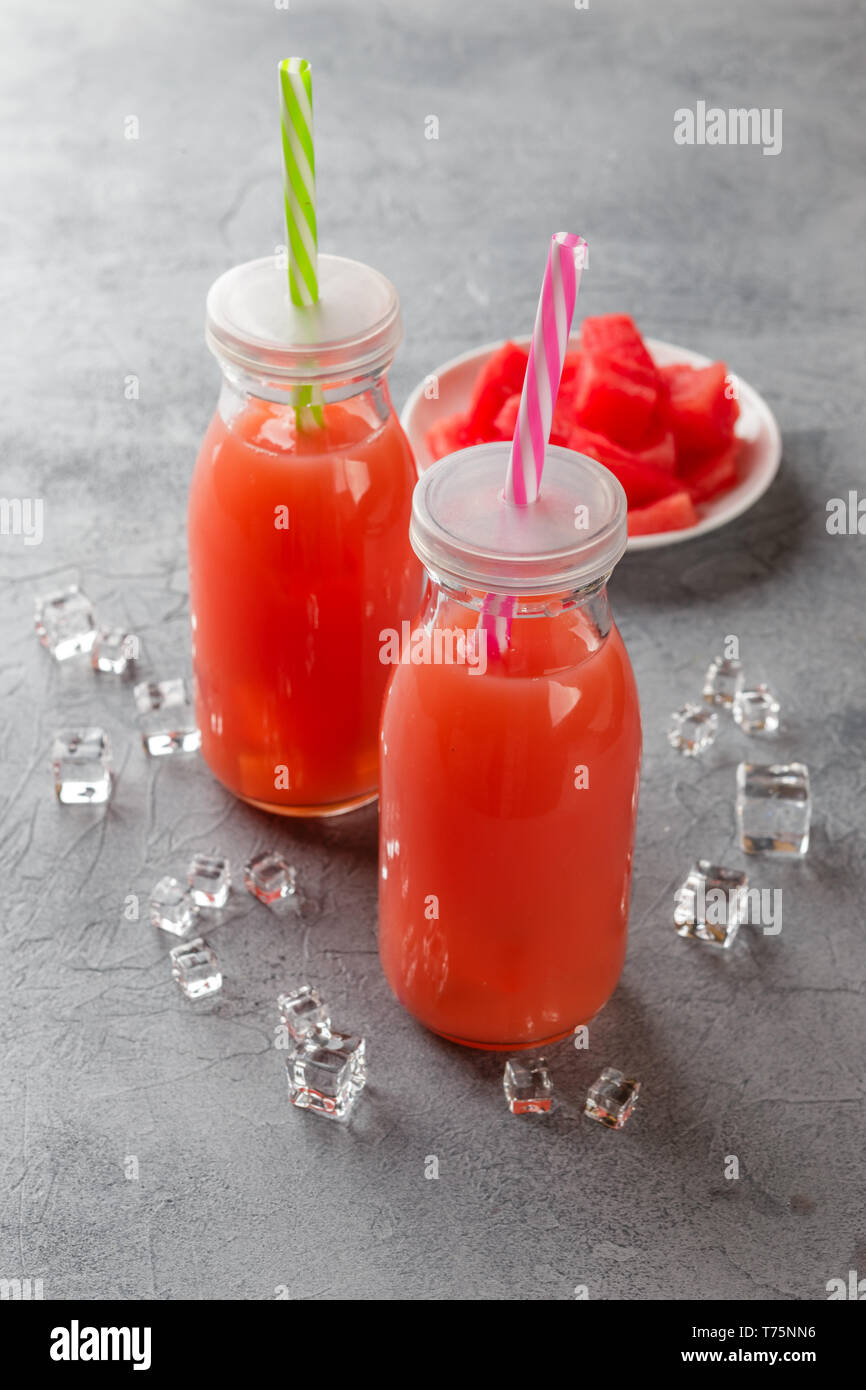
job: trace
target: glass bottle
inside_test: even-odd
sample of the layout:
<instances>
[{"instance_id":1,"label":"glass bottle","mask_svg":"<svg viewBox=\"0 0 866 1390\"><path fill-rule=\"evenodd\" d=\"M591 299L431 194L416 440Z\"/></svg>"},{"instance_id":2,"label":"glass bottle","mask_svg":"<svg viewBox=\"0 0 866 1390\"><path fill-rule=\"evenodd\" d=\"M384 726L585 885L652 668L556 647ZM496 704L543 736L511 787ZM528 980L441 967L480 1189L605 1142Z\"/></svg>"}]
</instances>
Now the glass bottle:
<instances>
[{"instance_id":1,"label":"glass bottle","mask_svg":"<svg viewBox=\"0 0 866 1390\"><path fill-rule=\"evenodd\" d=\"M319 257L320 303L300 309L289 298L285 268L272 257L240 265L217 279L208 296L206 338L223 371L219 402L197 460L190 491L188 525L193 665L203 756L216 777L234 793L262 809L300 816L337 814L375 799L378 780L377 736L380 706L388 671L381 663L379 633L414 613L425 581L406 537L417 467L391 403L386 375L401 336L399 301L391 282L367 265L333 256Z\"/></svg>"},{"instance_id":2,"label":"glass bottle","mask_svg":"<svg viewBox=\"0 0 866 1390\"><path fill-rule=\"evenodd\" d=\"M428 1028L454 1041L482 1048L528 1049L561 1038L596 1015L616 987L625 954L641 745L637 691L625 647L611 616L606 584L626 544L626 501L618 481L597 462L563 449L548 448L540 501L518 509L501 501L509 445L489 444L444 458L424 474L415 488L410 538L432 581L427 600L399 654L385 697L381 737L379 950L387 979L402 1004Z\"/></svg>"}]
</instances>

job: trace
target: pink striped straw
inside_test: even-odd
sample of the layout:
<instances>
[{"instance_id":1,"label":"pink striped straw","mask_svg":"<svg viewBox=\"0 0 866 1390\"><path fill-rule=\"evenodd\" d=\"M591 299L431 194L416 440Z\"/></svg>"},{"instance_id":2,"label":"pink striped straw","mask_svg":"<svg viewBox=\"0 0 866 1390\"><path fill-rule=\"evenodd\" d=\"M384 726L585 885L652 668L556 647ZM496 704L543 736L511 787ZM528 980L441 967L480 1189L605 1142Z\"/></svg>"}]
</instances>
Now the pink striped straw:
<instances>
[{"instance_id":1,"label":"pink striped straw","mask_svg":"<svg viewBox=\"0 0 866 1390\"><path fill-rule=\"evenodd\" d=\"M512 621L517 601L513 596L496 596L488 594L484 599L481 613L476 624L476 630L484 633L487 646L487 655L491 660L501 657L510 645Z\"/></svg>"},{"instance_id":2,"label":"pink striped straw","mask_svg":"<svg viewBox=\"0 0 866 1390\"><path fill-rule=\"evenodd\" d=\"M504 491L505 500L520 506L535 502L539 494L545 454L582 272L587 263L588 246L584 239L575 234L557 233L552 237L539 302L509 461Z\"/></svg>"}]
</instances>

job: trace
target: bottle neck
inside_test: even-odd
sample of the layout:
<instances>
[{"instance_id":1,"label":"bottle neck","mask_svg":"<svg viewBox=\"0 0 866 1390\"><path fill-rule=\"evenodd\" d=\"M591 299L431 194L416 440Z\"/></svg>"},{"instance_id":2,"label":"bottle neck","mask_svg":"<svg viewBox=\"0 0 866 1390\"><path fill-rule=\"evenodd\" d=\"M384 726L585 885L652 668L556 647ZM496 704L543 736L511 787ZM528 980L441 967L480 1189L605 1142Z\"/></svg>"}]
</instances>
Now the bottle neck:
<instances>
[{"instance_id":1,"label":"bottle neck","mask_svg":"<svg viewBox=\"0 0 866 1390\"><path fill-rule=\"evenodd\" d=\"M588 585L575 589L556 589L553 584L549 591L539 595L491 594L465 586L454 576L437 575L428 568L432 596L475 613L507 612L512 618L557 618L570 611L577 610L594 615L606 632L610 625L610 610L607 592L608 575L604 575Z\"/></svg>"},{"instance_id":2,"label":"bottle neck","mask_svg":"<svg viewBox=\"0 0 866 1390\"><path fill-rule=\"evenodd\" d=\"M222 382L217 411L226 426L230 427L246 413L252 402L265 402L265 407L256 407L254 414L262 409L266 412L267 430L272 444L275 428L284 448L300 431L317 433L320 425L334 421L328 409L338 404L344 416L356 417L361 434L375 432L387 423L393 412L385 367L374 373L321 387L314 385L288 387L242 371L233 364L221 360Z\"/></svg>"},{"instance_id":3,"label":"bottle neck","mask_svg":"<svg viewBox=\"0 0 866 1390\"><path fill-rule=\"evenodd\" d=\"M295 385L275 381L262 374L247 372L226 358L218 357L224 385L235 394L248 398L254 398L293 407L297 405L300 393L314 391L317 400L325 403L342 401L369 394L373 398L381 397L390 410L390 399L387 382L387 373L390 366L390 360L368 373L325 383L317 380L315 371L311 369L309 380Z\"/></svg>"},{"instance_id":4,"label":"bottle neck","mask_svg":"<svg viewBox=\"0 0 866 1390\"><path fill-rule=\"evenodd\" d=\"M450 649L443 637L462 638L467 650L474 655L475 669L521 678L557 677L575 669L601 649L613 625L607 592L607 575L582 589L553 591L532 597L480 593L432 575L427 604L419 624L430 636L433 651Z\"/></svg>"}]
</instances>

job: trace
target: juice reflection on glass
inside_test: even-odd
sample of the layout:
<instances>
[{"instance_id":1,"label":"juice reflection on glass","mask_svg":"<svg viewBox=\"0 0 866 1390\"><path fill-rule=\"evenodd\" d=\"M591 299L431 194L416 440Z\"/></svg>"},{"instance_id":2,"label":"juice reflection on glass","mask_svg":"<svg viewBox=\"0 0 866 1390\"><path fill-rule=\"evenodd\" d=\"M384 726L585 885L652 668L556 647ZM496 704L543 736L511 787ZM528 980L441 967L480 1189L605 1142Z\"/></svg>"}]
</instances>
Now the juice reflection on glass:
<instances>
[{"instance_id":1,"label":"juice reflection on glass","mask_svg":"<svg viewBox=\"0 0 866 1390\"><path fill-rule=\"evenodd\" d=\"M456 634L457 660L406 662L396 668L387 692L382 725L380 880L380 952L386 975L400 1001L427 1027L456 1041L482 1047L528 1048L563 1036L600 1010L617 984L625 954L641 741L638 702L629 659L609 611L604 583L625 544L625 504L618 484L595 463L563 450L548 449L542 499L531 507L504 512L499 503L506 450L490 445L442 460L418 483L413 514L412 541L436 582L415 630ZM478 620L492 593L510 615L484 653ZM588 500L592 531L577 533L573 524L574 506Z\"/></svg>"},{"instance_id":2,"label":"juice reflection on glass","mask_svg":"<svg viewBox=\"0 0 866 1390\"><path fill-rule=\"evenodd\" d=\"M188 521L194 671L203 756L216 776L234 793L268 809L303 815L344 811L375 797L378 782L377 723L388 670L379 659L379 634L412 614L421 598L422 571L408 544L408 522L416 470L408 443L391 407L385 374L399 337L399 309L393 287L369 268L333 257L321 257L322 304L302 309L293 307L269 260L239 267L216 283L208 300L208 339L224 370L219 406L203 442L191 486ZM324 403L314 410L294 406L300 376L318 382ZM315 346L298 344L306 333Z\"/></svg>"}]
</instances>

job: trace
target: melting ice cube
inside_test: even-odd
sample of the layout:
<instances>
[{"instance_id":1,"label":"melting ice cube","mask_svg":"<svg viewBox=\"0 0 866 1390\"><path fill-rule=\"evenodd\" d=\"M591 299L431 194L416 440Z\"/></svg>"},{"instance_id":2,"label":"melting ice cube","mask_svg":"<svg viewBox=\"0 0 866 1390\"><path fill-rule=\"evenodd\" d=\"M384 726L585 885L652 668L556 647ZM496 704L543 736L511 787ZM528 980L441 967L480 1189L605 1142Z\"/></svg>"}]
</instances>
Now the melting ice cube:
<instances>
[{"instance_id":1,"label":"melting ice cube","mask_svg":"<svg viewBox=\"0 0 866 1390\"><path fill-rule=\"evenodd\" d=\"M514 1057L506 1062L503 1079L503 1086L507 1103L513 1115L549 1113L552 1105L553 1082L545 1057L532 1058Z\"/></svg>"},{"instance_id":2,"label":"melting ice cube","mask_svg":"<svg viewBox=\"0 0 866 1390\"><path fill-rule=\"evenodd\" d=\"M62 804L98 804L108 801L112 789L110 740L102 728L92 727L79 730L65 730L55 734L52 751L56 795Z\"/></svg>"},{"instance_id":3,"label":"melting ice cube","mask_svg":"<svg viewBox=\"0 0 866 1390\"><path fill-rule=\"evenodd\" d=\"M187 998L194 1001L216 994L222 988L223 978L218 966L216 955L203 938L196 938L171 949L172 975Z\"/></svg>"},{"instance_id":4,"label":"melting ice cube","mask_svg":"<svg viewBox=\"0 0 866 1390\"><path fill-rule=\"evenodd\" d=\"M150 756L161 756L178 752L196 752L201 746L201 737L186 682L182 677L156 682L142 682L134 687L134 697L138 710L143 744Z\"/></svg>"},{"instance_id":5,"label":"melting ice cube","mask_svg":"<svg viewBox=\"0 0 866 1390\"><path fill-rule=\"evenodd\" d=\"M748 911L747 878L744 873L717 865L706 859L699 859L677 892L675 899L674 919L679 935L726 948L731 946Z\"/></svg>"},{"instance_id":6,"label":"melting ice cube","mask_svg":"<svg viewBox=\"0 0 866 1390\"><path fill-rule=\"evenodd\" d=\"M231 881L230 866L228 859L219 855L212 855L199 852L193 856L188 868L187 875L192 900L198 907L211 908L219 908L225 905L229 897Z\"/></svg>"},{"instance_id":7,"label":"melting ice cube","mask_svg":"<svg viewBox=\"0 0 866 1390\"><path fill-rule=\"evenodd\" d=\"M619 1071L613 1068L604 1068L600 1076L589 1089L584 1110L586 1115L608 1127L619 1129L625 1124L636 1105L641 1084L633 1079L628 1079Z\"/></svg>"},{"instance_id":8,"label":"melting ice cube","mask_svg":"<svg viewBox=\"0 0 866 1390\"><path fill-rule=\"evenodd\" d=\"M294 1106L340 1120L347 1118L367 1079L366 1044L363 1038L338 1032L311 1035L303 1039L287 1057L286 1062L290 1100Z\"/></svg>"},{"instance_id":9,"label":"melting ice cube","mask_svg":"<svg viewBox=\"0 0 866 1390\"><path fill-rule=\"evenodd\" d=\"M741 843L745 852L779 855L803 856L809 850L811 803L809 774L806 765L796 762L789 764L757 765L743 762L738 766L736 810Z\"/></svg>"},{"instance_id":10,"label":"melting ice cube","mask_svg":"<svg viewBox=\"0 0 866 1390\"><path fill-rule=\"evenodd\" d=\"M686 705L672 715L671 725L668 734L668 741L672 747L686 756L697 756L706 750L714 741L718 725L718 718L715 712L697 704L691 703Z\"/></svg>"},{"instance_id":11,"label":"melting ice cube","mask_svg":"<svg viewBox=\"0 0 866 1390\"><path fill-rule=\"evenodd\" d=\"M49 595L38 597L36 601L36 629L40 640L56 660L62 661L80 653L86 653L91 650L96 634L92 606L88 598L75 584Z\"/></svg>"}]
</instances>

